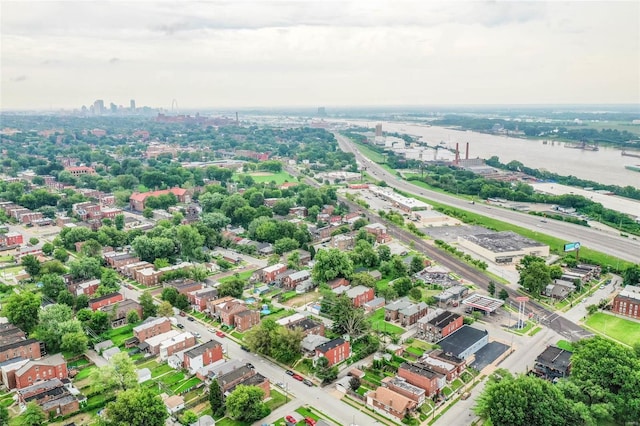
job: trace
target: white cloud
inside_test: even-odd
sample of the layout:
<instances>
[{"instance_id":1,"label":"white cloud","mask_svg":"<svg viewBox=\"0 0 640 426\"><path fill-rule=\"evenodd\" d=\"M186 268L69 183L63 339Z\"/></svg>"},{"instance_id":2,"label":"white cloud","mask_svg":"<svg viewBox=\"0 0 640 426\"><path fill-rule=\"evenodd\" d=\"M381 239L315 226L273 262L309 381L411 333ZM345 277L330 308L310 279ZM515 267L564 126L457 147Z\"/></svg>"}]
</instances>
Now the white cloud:
<instances>
[{"instance_id":1,"label":"white cloud","mask_svg":"<svg viewBox=\"0 0 640 426\"><path fill-rule=\"evenodd\" d=\"M61 106L76 107L100 98L122 104L135 97L139 104L167 106L176 97L182 107L227 106L401 104L639 102L640 48L640 5L636 2L499 2L363 1L237 1L219 2L1 2L2 108ZM30 76L18 84L17 76Z\"/></svg>"}]
</instances>

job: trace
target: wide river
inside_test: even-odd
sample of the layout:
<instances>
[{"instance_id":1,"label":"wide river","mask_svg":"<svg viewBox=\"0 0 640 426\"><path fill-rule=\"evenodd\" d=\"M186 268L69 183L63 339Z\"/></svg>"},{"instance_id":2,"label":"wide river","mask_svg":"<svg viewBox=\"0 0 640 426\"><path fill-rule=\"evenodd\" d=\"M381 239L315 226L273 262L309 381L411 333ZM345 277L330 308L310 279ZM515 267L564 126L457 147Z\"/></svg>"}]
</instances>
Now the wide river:
<instances>
[{"instance_id":1,"label":"wide river","mask_svg":"<svg viewBox=\"0 0 640 426\"><path fill-rule=\"evenodd\" d=\"M494 155L499 157L501 162L506 163L516 160L531 168L544 169L562 175L570 175L606 184L640 187L640 173L625 169L625 165L640 164L640 158L622 156L620 148L600 147L599 151L589 151L567 148L561 143L549 141L546 145L541 141L530 140L443 128L434 126L429 127L401 122L382 122L383 131L403 133L418 137L432 146L443 142L450 148L454 148L456 143L459 143L460 155L464 159L466 142L469 142L469 158L479 157L487 159ZM348 120L349 123L374 128L378 122L359 120Z\"/></svg>"}]
</instances>

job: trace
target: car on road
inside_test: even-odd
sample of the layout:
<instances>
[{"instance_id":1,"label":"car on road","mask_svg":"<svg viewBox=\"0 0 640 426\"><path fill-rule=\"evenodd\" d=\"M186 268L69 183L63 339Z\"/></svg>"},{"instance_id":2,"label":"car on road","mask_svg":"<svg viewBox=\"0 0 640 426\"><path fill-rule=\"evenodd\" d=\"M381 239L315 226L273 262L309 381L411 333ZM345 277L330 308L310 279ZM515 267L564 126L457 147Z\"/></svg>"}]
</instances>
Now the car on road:
<instances>
[{"instance_id":1,"label":"car on road","mask_svg":"<svg viewBox=\"0 0 640 426\"><path fill-rule=\"evenodd\" d=\"M249 363L244 364L251 369L255 369L256 368L252 365L254 364Z\"/></svg>"},{"instance_id":2,"label":"car on road","mask_svg":"<svg viewBox=\"0 0 640 426\"><path fill-rule=\"evenodd\" d=\"M187 314L183 311L180 311L179 315L183 317L187 316L185 315Z\"/></svg>"},{"instance_id":3,"label":"car on road","mask_svg":"<svg viewBox=\"0 0 640 426\"><path fill-rule=\"evenodd\" d=\"M309 417L306 417L304 420L305 424L309 426L315 426L317 421Z\"/></svg>"},{"instance_id":4,"label":"car on road","mask_svg":"<svg viewBox=\"0 0 640 426\"><path fill-rule=\"evenodd\" d=\"M304 380L304 378L298 374L293 374L292 376L295 380L302 381Z\"/></svg>"},{"instance_id":5,"label":"car on road","mask_svg":"<svg viewBox=\"0 0 640 426\"><path fill-rule=\"evenodd\" d=\"M470 394L469 392L465 392L461 395L460 399L465 400L469 398Z\"/></svg>"},{"instance_id":6,"label":"car on road","mask_svg":"<svg viewBox=\"0 0 640 426\"><path fill-rule=\"evenodd\" d=\"M221 331L217 331L216 334L216 336L223 338L225 337L225 334Z\"/></svg>"},{"instance_id":7,"label":"car on road","mask_svg":"<svg viewBox=\"0 0 640 426\"><path fill-rule=\"evenodd\" d=\"M193 336L196 338L200 338L201 336L201 334L197 332L192 332Z\"/></svg>"},{"instance_id":8,"label":"car on road","mask_svg":"<svg viewBox=\"0 0 640 426\"><path fill-rule=\"evenodd\" d=\"M288 414L285 418L286 422L296 424L297 422L297 421L293 416L289 415Z\"/></svg>"},{"instance_id":9,"label":"car on road","mask_svg":"<svg viewBox=\"0 0 640 426\"><path fill-rule=\"evenodd\" d=\"M215 333L216 331L215 329L211 328L207 328L207 331L211 333Z\"/></svg>"},{"instance_id":10,"label":"car on road","mask_svg":"<svg viewBox=\"0 0 640 426\"><path fill-rule=\"evenodd\" d=\"M313 382L309 381L311 380L305 379L304 378L303 383L306 385L310 387L313 387L314 386Z\"/></svg>"},{"instance_id":11,"label":"car on road","mask_svg":"<svg viewBox=\"0 0 640 426\"><path fill-rule=\"evenodd\" d=\"M599 288L600 290L601 288L601 290L605 288L605 286L604 285L600 285Z\"/></svg>"},{"instance_id":12,"label":"car on road","mask_svg":"<svg viewBox=\"0 0 640 426\"><path fill-rule=\"evenodd\" d=\"M179 323L176 325L176 326L181 329L184 329L184 325Z\"/></svg>"},{"instance_id":13,"label":"car on road","mask_svg":"<svg viewBox=\"0 0 640 426\"><path fill-rule=\"evenodd\" d=\"M285 384L282 382L277 382L276 385L277 386L283 389L285 388Z\"/></svg>"},{"instance_id":14,"label":"car on road","mask_svg":"<svg viewBox=\"0 0 640 426\"><path fill-rule=\"evenodd\" d=\"M290 376L293 376L295 373L291 370L286 370L286 374Z\"/></svg>"},{"instance_id":15,"label":"car on road","mask_svg":"<svg viewBox=\"0 0 640 426\"><path fill-rule=\"evenodd\" d=\"M247 352L251 352L249 347L242 345L241 348L242 350Z\"/></svg>"},{"instance_id":16,"label":"car on road","mask_svg":"<svg viewBox=\"0 0 640 426\"><path fill-rule=\"evenodd\" d=\"M188 319L187 320L192 322L196 320L192 317L190 316L186 318Z\"/></svg>"}]
</instances>

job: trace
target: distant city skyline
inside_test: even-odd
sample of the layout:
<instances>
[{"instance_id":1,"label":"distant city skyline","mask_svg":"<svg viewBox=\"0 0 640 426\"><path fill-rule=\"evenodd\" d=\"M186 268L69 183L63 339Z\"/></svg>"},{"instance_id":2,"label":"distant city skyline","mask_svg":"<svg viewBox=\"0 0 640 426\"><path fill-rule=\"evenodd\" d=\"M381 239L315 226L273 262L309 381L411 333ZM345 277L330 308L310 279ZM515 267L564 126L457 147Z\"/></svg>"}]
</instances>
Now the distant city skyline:
<instances>
[{"instance_id":1,"label":"distant city skyline","mask_svg":"<svg viewBox=\"0 0 640 426\"><path fill-rule=\"evenodd\" d=\"M559 104L640 104L640 3L635 1L611 2L529 2L335 1L253 1L227 2L0 2L1 59L0 102L1 109L79 109L103 98L107 110L111 102L129 109L134 98L138 106L169 109L176 98L181 109L276 107L322 107L424 105Z\"/></svg>"}]
</instances>

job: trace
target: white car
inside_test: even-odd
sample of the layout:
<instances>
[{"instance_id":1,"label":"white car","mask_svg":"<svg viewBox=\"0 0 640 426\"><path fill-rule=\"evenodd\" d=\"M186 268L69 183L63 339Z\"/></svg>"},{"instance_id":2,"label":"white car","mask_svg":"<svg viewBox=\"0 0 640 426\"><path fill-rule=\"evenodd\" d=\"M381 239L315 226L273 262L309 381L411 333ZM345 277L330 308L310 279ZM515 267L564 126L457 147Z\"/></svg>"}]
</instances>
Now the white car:
<instances>
[{"instance_id":1,"label":"white car","mask_svg":"<svg viewBox=\"0 0 640 426\"><path fill-rule=\"evenodd\" d=\"M197 338L200 338L201 336L201 334L197 332L192 332L192 335Z\"/></svg>"}]
</instances>

